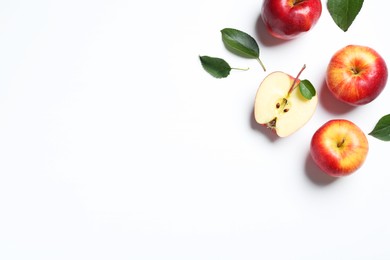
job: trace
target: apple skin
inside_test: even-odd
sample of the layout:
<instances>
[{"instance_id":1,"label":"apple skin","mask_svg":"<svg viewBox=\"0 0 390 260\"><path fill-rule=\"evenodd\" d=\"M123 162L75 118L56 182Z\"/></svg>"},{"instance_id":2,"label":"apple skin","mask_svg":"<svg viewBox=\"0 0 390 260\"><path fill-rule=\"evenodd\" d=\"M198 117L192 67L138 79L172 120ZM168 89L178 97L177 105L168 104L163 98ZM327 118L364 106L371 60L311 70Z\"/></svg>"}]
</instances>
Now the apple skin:
<instances>
[{"instance_id":1,"label":"apple skin","mask_svg":"<svg viewBox=\"0 0 390 260\"><path fill-rule=\"evenodd\" d=\"M316 24L320 17L322 12L322 5L320 0L264 0L261 12L261 17L265 25L268 32L274 37L285 40L289 40L297 37L303 33L309 31Z\"/></svg>"},{"instance_id":2,"label":"apple skin","mask_svg":"<svg viewBox=\"0 0 390 260\"><path fill-rule=\"evenodd\" d=\"M328 65L326 73L326 83L331 93L339 100L345 103L355 106L364 105L376 99L386 86L388 75L388 70L385 61L380 55L380 54L370 47L358 45L348 45L335 52Z\"/></svg>"},{"instance_id":3,"label":"apple skin","mask_svg":"<svg viewBox=\"0 0 390 260\"><path fill-rule=\"evenodd\" d=\"M367 156L369 148L367 137L357 125L348 120L342 119L334 119L327 122L318 129L313 135L311 140L310 149L311 156L320 169L327 174L334 177L340 177L352 174L362 166Z\"/></svg>"}]
</instances>

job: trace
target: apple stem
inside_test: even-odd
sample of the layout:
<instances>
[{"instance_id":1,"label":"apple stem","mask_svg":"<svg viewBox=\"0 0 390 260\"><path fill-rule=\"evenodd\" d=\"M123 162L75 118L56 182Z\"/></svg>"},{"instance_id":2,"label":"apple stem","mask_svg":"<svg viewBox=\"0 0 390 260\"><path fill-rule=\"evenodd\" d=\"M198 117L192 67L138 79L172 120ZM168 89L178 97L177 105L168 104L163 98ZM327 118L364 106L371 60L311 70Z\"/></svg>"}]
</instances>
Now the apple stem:
<instances>
[{"instance_id":1,"label":"apple stem","mask_svg":"<svg viewBox=\"0 0 390 260\"><path fill-rule=\"evenodd\" d=\"M294 6L306 0L295 0L293 4Z\"/></svg>"},{"instance_id":2,"label":"apple stem","mask_svg":"<svg viewBox=\"0 0 390 260\"><path fill-rule=\"evenodd\" d=\"M337 143L337 147L341 147L343 145L345 141L345 137L343 137L343 139L339 142Z\"/></svg>"},{"instance_id":3,"label":"apple stem","mask_svg":"<svg viewBox=\"0 0 390 260\"><path fill-rule=\"evenodd\" d=\"M290 89L288 93L289 95L296 87L296 82L298 81L299 77L303 71L306 67L305 63L294 80Z\"/></svg>"},{"instance_id":4,"label":"apple stem","mask_svg":"<svg viewBox=\"0 0 390 260\"><path fill-rule=\"evenodd\" d=\"M356 68L351 68L352 71L355 75L359 73L359 70Z\"/></svg>"},{"instance_id":5,"label":"apple stem","mask_svg":"<svg viewBox=\"0 0 390 260\"><path fill-rule=\"evenodd\" d=\"M257 58L257 59L264 71L265 73L266 69L263 63L260 59L261 58Z\"/></svg>"}]
</instances>

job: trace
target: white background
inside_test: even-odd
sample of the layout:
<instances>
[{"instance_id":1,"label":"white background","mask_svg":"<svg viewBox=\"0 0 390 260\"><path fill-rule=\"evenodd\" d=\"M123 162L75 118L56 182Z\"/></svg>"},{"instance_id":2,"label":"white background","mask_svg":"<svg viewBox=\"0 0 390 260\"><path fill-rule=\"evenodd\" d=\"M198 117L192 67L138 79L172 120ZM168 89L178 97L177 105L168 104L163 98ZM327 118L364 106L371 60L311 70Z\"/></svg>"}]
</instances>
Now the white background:
<instances>
[{"instance_id":1,"label":"white background","mask_svg":"<svg viewBox=\"0 0 390 260\"><path fill-rule=\"evenodd\" d=\"M0 260L87 259L102 260L187 259L215 260L290 259L390 259L390 198L388 160L389 144L368 136L370 150L364 166L353 175L339 179L329 178L317 168L309 157L310 138L316 129L332 118L350 119L366 133L370 132L379 118L390 112L389 87L371 104L354 108L341 104L330 95L324 83L325 68L334 52L350 43L371 46L390 62L387 21L390 4L385 1L367 1L349 30L345 33L335 25L323 1L322 17L312 31L292 41L282 42L269 37L259 19L262 1L205 0L189 1L72 0L64 1L36 0L2 0L0 7ZM308 65L301 77L310 80L317 89L320 101L317 111L305 127L288 138L280 139L254 122L252 112L255 94L261 81L269 72L279 70L295 76L304 64ZM225 50L219 31L226 27L240 29L254 36L258 42L267 72L263 72L257 61L238 57ZM226 79L215 79L202 70L198 55L222 57L234 67L249 67L249 71L233 71Z\"/></svg>"}]
</instances>

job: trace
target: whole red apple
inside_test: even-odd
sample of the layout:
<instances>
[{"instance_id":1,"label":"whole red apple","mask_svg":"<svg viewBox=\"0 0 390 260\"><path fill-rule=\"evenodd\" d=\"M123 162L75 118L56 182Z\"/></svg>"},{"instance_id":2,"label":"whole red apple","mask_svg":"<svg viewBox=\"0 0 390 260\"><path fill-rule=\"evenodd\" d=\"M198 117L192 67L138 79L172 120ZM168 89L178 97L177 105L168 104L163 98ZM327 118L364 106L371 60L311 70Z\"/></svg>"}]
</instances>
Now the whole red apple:
<instances>
[{"instance_id":1,"label":"whole red apple","mask_svg":"<svg viewBox=\"0 0 390 260\"><path fill-rule=\"evenodd\" d=\"M277 38L285 40L293 39L302 33L310 30L317 22L322 12L322 5L320 0L264 0L261 12L262 19L269 33Z\"/></svg>"},{"instance_id":2,"label":"whole red apple","mask_svg":"<svg viewBox=\"0 0 390 260\"><path fill-rule=\"evenodd\" d=\"M360 128L350 121L343 119L335 119L327 122L318 129L312 136L310 150L311 155L315 163L327 174L334 177L346 176L354 172L361 167L365 160L369 149L367 138Z\"/></svg>"},{"instance_id":3,"label":"whole red apple","mask_svg":"<svg viewBox=\"0 0 390 260\"><path fill-rule=\"evenodd\" d=\"M328 65L326 75L326 82L330 92L338 99L353 106L363 105L373 101L383 90L386 84L388 76L388 70L384 59L373 49L369 47L357 45L348 45L337 51L332 57Z\"/></svg>"}]
</instances>

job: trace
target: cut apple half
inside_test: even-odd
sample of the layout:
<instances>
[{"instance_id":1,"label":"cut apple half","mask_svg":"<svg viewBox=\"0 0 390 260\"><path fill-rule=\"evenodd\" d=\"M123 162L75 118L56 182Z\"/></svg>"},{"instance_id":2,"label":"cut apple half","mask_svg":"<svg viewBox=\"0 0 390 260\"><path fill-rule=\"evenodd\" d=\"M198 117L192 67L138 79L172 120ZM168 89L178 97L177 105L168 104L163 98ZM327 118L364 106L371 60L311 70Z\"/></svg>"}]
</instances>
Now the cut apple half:
<instances>
[{"instance_id":1,"label":"cut apple half","mask_svg":"<svg viewBox=\"0 0 390 260\"><path fill-rule=\"evenodd\" d=\"M310 99L306 99L301 93L298 87L295 87L299 84L300 80L280 71L276 71L271 73L262 81L256 94L254 109L254 114L256 122L269 128L275 131L279 137L287 137L295 132L308 122L313 115L316 109L318 101L317 94Z\"/></svg>"}]
</instances>

